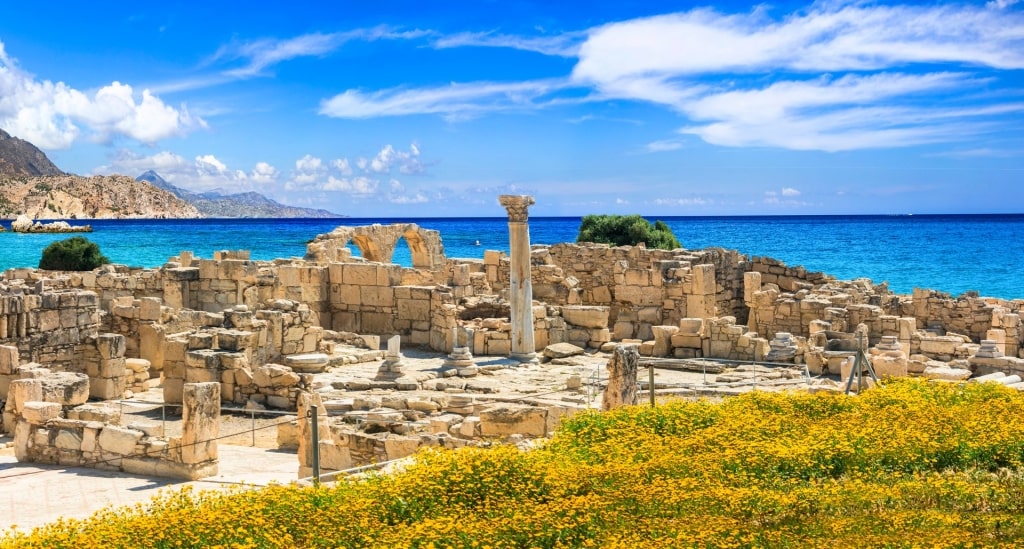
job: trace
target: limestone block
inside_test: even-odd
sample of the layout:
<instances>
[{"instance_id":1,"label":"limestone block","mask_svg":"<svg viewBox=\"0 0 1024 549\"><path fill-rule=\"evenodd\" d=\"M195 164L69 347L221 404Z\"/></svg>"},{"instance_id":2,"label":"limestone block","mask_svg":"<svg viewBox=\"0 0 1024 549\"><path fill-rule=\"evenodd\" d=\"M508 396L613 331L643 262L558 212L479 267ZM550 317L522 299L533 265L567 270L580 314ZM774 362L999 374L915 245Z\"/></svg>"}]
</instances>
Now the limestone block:
<instances>
[{"instance_id":1,"label":"limestone block","mask_svg":"<svg viewBox=\"0 0 1024 549\"><path fill-rule=\"evenodd\" d=\"M21 411L22 418L30 424L42 426L49 420L59 418L61 413L62 408L60 404L52 402L46 402L32 401L23 403Z\"/></svg>"},{"instance_id":2,"label":"limestone block","mask_svg":"<svg viewBox=\"0 0 1024 549\"><path fill-rule=\"evenodd\" d=\"M486 436L506 436L517 434L528 436L545 436L547 431L547 411L543 408L523 405L509 404L499 404L486 409L479 413L481 435Z\"/></svg>"},{"instance_id":3,"label":"limestone block","mask_svg":"<svg viewBox=\"0 0 1024 549\"><path fill-rule=\"evenodd\" d=\"M13 346L0 346L0 375L10 375L15 373L16 369L19 365L19 355L17 347Z\"/></svg>"},{"instance_id":4,"label":"limestone block","mask_svg":"<svg viewBox=\"0 0 1024 549\"><path fill-rule=\"evenodd\" d=\"M161 307L162 303L159 298L148 297L144 297L139 299L138 317L140 320L147 321L159 321L161 317Z\"/></svg>"},{"instance_id":5,"label":"limestone block","mask_svg":"<svg viewBox=\"0 0 1024 549\"><path fill-rule=\"evenodd\" d=\"M54 372L42 378L43 401L54 402L64 406L74 406L85 403L89 397L90 380L85 374L69 372Z\"/></svg>"},{"instance_id":6,"label":"limestone block","mask_svg":"<svg viewBox=\"0 0 1024 549\"><path fill-rule=\"evenodd\" d=\"M386 458L389 460L400 459L411 455L416 452L420 445L420 439L417 437L408 437L388 436L384 441Z\"/></svg>"},{"instance_id":7,"label":"limestone block","mask_svg":"<svg viewBox=\"0 0 1024 549\"><path fill-rule=\"evenodd\" d=\"M349 447L337 445L333 440L319 440L320 464L323 469L336 470L343 470L351 468L353 465Z\"/></svg>"},{"instance_id":8,"label":"limestone block","mask_svg":"<svg viewBox=\"0 0 1024 549\"><path fill-rule=\"evenodd\" d=\"M268 364L255 369L253 373L253 383L260 387L270 388L273 387L291 387L299 384L301 377L290 368L285 366L273 364Z\"/></svg>"},{"instance_id":9,"label":"limestone block","mask_svg":"<svg viewBox=\"0 0 1024 549\"><path fill-rule=\"evenodd\" d=\"M100 334L96 339L96 343L97 349L102 359L120 358L124 356L126 345L126 341L124 335L107 333L108 334Z\"/></svg>"},{"instance_id":10,"label":"limestone block","mask_svg":"<svg viewBox=\"0 0 1024 549\"><path fill-rule=\"evenodd\" d=\"M549 358L565 358L582 354L584 353L584 349L570 343L563 342L550 345L543 349L543 355Z\"/></svg>"},{"instance_id":11,"label":"limestone block","mask_svg":"<svg viewBox=\"0 0 1024 549\"><path fill-rule=\"evenodd\" d=\"M879 378L904 377L908 376L908 362L906 356L901 353L891 355L888 354L875 356L871 358L873 368L876 374Z\"/></svg>"},{"instance_id":12,"label":"limestone block","mask_svg":"<svg viewBox=\"0 0 1024 549\"><path fill-rule=\"evenodd\" d=\"M670 343L673 348L681 348L700 349L702 344L700 335L686 335L677 333L677 334L671 336Z\"/></svg>"},{"instance_id":13,"label":"limestone block","mask_svg":"<svg viewBox=\"0 0 1024 549\"><path fill-rule=\"evenodd\" d=\"M145 359L130 358L124 360L125 367L129 370L135 373L148 373L150 369L151 365L150 361Z\"/></svg>"},{"instance_id":14,"label":"limestone block","mask_svg":"<svg viewBox=\"0 0 1024 549\"><path fill-rule=\"evenodd\" d=\"M11 410L16 414L20 415L25 403L35 401L43 401L43 385L41 380L37 379L19 379L11 382L7 399L6 409Z\"/></svg>"},{"instance_id":15,"label":"limestone block","mask_svg":"<svg viewBox=\"0 0 1024 549\"><path fill-rule=\"evenodd\" d=\"M61 429L55 438L54 444L59 450L82 451L82 436L77 430Z\"/></svg>"},{"instance_id":16,"label":"limestone block","mask_svg":"<svg viewBox=\"0 0 1024 549\"><path fill-rule=\"evenodd\" d=\"M180 378L164 378L162 385L163 389L163 398L165 403L181 403L182 401L184 379Z\"/></svg>"},{"instance_id":17,"label":"limestone block","mask_svg":"<svg viewBox=\"0 0 1024 549\"><path fill-rule=\"evenodd\" d=\"M90 380L89 387L89 397L104 400L111 400L123 398L126 389L127 389L124 377L116 378L94 378ZM165 387L165 401L166 399L166 385Z\"/></svg>"},{"instance_id":18,"label":"limestone block","mask_svg":"<svg viewBox=\"0 0 1024 549\"><path fill-rule=\"evenodd\" d=\"M196 464L218 459L216 439L219 433L220 401L220 383L189 383L184 385L183 398L181 453L181 459L183 464Z\"/></svg>"},{"instance_id":19,"label":"limestone block","mask_svg":"<svg viewBox=\"0 0 1024 549\"><path fill-rule=\"evenodd\" d=\"M67 415L68 419L75 420L116 424L120 422L121 415L120 408L115 404L108 405L103 403L93 404L85 403L68 410Z\"/></svg>"},{"instance_id":20,"label":"limestone block","mask_svg":"<svg viewBox=\"0 0 1024 549\"><path fill-rule=\"evenodd\" d=\"M698 295L712 295L716 293L715 270L713 264L701 264L693 267L692 272L693 278L692 289L692 293Z\"/></svg>"},{"instance_id":21,"label":"limestone block","mask_svg":"<svg viewBox=\"0 0 1024 549\"><path fill-rule=\"evenodd\" d=\"M112 425L107 425L100 431L97 441L103 452L121 455L130 455L134 453L136 443L144 436L143 432L135 430Z\"/></svg>"},{"instance_id":22,"label":"limestone block","mask_svg":"<svg viewBox=\"0 0 1024 549\"><path fill-rule=\"evenodd\" d=\"M679 327L680 329L679 334L686 335L699 335L703 332L704 320L703 318L682 318L679 322Z\"/></svg>"},{"instance_id":23,"label":"limestone block","mask_svg":"<svg viewBox=\"0 0 1024 549\"><path fill-rule=\"evenodd\" d=\"M567 323L579 327L600 329L608 327L609 311L608 307L598 306L565 306L561 308L561 314Z\"/></svg>"},{"instance_id":24,"label":"limestone block","mask_svg":"<svg viewBox=\"0 0 1024 549\"><path fill-rule=\"evenodd\" d=\"M930 379L950 381L962 381L968 379L971 375L970 370L945 366L937 367L933 366L929 366L924 369L923 375L926 379Z\"/></svg>"},{"instance_id":25,"label":"limestone block","mask_svg":"<svg viewBox=\"0 0 1024 549\"><path fill-rule=\"evenodd\" d=\"M923 354L938 355L946 355L951 356L955 354L957 348L962 342L960 338L956 337L951 337L942 336L936 337L921 338L920 350Z\"/></svg>"},{"instance_id":26,"label":"limestone block","mask_svg":"<svg viewBox=\"0 0 1024 549\"><path fill-rule=\"evenodd\" d=\"M633 322L620 320L620 321L615 322L612 332L612 338L616 340L620 340L632 338L635 334L635 326Z\"/></svg>"},{"instance_id":27,"label":"limestone block","mask_svg":"<svg viewBox=\"0 0 1024 549\"><path fill-rule=\"evenodd\" d=\"M101 359L99 362L99 377L108 378L122 377L127 375L126 363L124 358L112 358L110 359Z\"/></svg>"},{"instance_id":28,"label":"limestone block","mask_svg":"<svg viewBox=\"0 0 1024 549\"><path fill-rule=\"evenodd\" d=\"M680 329L676 326L652 326L651 329L654 336L654 346L652 350L652 356L659 357L666 357L670 355L671 343L671 339Z\"/></svg>"},{"instance_id":29,"label":"limestone block","mask_svg":"<svg viewBox=\"0 0 1024 549\"><path fill-rule=\"evenodd\" d=\"M343 266L343 284L353 286L373 286L377 284L377 266L373 264L358 264L350 263Z\"/></svg>"},{"instance_id":30,"label":"limestone block","mask_svg":"<svg viewBox=\"0 0 1024 549\"><path fill-rule=\"evenodd\" d=\"M381 286L368 286L360 288L360 300L363 305L377 307L387 307L389 308L394 306L394 292L391 287Z\"/></svg>"},{"instance_id":31,"label":"limestone block","mask_svg":"<svg viewBox=\"0 0 1024 549\"><path fill-rule=\"evenodd\" d=\"M468 438L472 438L480 434L480 418L477 416L467 416L460 425L458 432L461 436Z\"/></svg>"},{"instance_id":32,"label":"limestone block","mask_svg":"<svg viewBox=\"0 0 1024 549\"><path fill-rule=\"evenodd\" d=\"M239 352L248 349L252 340L253 332L240 330L223 330L217 333L217 344L219 349L231 352Z\"/></svg>"}]
</instances>

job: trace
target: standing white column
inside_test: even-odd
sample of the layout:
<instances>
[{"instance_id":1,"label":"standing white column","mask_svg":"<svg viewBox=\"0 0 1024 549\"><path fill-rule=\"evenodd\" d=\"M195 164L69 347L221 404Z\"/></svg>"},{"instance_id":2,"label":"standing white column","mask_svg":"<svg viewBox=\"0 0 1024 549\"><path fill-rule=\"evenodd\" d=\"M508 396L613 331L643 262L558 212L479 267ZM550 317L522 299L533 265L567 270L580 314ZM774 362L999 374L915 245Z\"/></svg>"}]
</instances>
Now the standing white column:
<instances>
[{"instance_id":1,"label":"standing white column","mask_svg":"<svg viewBox=\"0 0 1024 549\"><path fill-rule=\"evenodd\" d=\"M509 218L510 256L511 263L510 278L511 325L512 329L511 358L523 362L536 362L533 314L532 307L532 291L530 245L528 223L528 207L535 203L534 197L526 195L501 195L498 202L507 210Z\"/></svg>"}]
</instances>

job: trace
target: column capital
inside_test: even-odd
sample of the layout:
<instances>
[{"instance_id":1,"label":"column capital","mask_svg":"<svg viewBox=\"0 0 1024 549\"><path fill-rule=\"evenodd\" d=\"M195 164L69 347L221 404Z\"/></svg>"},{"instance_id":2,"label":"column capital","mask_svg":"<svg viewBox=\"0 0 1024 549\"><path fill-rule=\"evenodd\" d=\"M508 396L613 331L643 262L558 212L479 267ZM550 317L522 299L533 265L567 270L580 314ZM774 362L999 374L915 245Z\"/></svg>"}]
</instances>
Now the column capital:
<instances>
[{"instance_id":1,"label":"column capital","mask_svg":"<svg viewBox=\"0 0 1024 549\"><path fill-rule=\"evenodd\" d=\"M499 202L507 211L510 222L520 222L525 223L528 219L528 207L535 203L534 197L527 195L499 195Z\"/></svg>"}]
</instances>

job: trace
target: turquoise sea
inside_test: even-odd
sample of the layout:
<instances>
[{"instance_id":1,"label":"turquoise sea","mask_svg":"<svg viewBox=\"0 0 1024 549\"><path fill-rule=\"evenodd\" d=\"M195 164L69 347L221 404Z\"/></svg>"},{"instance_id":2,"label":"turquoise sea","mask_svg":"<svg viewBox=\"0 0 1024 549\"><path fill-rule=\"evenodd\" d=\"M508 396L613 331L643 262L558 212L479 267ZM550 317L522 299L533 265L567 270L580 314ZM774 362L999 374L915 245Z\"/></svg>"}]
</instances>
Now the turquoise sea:
<instances>
[{"instance_id":1,"label":"turquoise sea","mask_svg":"<svg viewBox=\"0 0 1024 549\"><path fill-rule=\"evenodd\" d=\"M991 297L1024 298L1024 280L1018 263L1024 256L1024 214L1007 215L822 216L722 217L663 217L686 248L695 249L715 246L739 250L742 254L767 256L846 279L868 277L877 283L886 280L895 292L910 293L914 287L932 288L956 295L972 289ZM71 220L71 224L92 224L94 232L85 236L98 243L103 253L116 262L134 266L157 267L182 250L191 250L201 257L212 257L214 250L250 249L255 260L303 256L307 241L340 225L409 222L440 231L448 257L482 258L485 249L508 250L507 218L348 218L336 219ZM69 235L20 234L0 232L0 269L37 266L43 247ZM536 218L530 218L531 243L550 244L576 240L580 217ZM401 241L394 260L409 265L409 251Z\"/></svg>"}]
</instances>

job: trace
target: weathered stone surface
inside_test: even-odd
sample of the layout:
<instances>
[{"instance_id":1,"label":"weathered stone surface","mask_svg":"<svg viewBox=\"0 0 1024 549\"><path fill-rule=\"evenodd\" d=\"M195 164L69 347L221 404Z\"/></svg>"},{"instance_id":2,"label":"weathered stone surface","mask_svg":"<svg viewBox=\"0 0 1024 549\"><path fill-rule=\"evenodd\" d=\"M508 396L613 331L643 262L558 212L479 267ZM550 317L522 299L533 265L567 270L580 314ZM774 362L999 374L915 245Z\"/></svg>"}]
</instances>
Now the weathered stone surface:
<instances>
[{"instance_id":1,"label":"weathered stone surface","mask_svg":"<svg viewBox=\"0 0 1024 549\"><path fill-rule=\"evenodd\" d=\"M609 327L609 308L604 306L565 306L561 308L561 313L566 322L575 326L598 329Z\"/></svg>"},{"instance_id":2,"label":"weathered stone surface","mask_svg":"<svg viewBox=\"0 0 1024 549\"><path fill-rule=\"evenodd\" d=\"M546 435L547 411L543 408L523 405L509 404L500 404L486 409L479 413L481 435L486 436L496 436L500 437L518 434L541 437Z\"/></svg>"},{"instance_id":3,"label":"weathered stone surface","mask_svg":"<svg viewBox=\"0 0 1024 549\"><path fill-rule=\"evenodd\" d=\"M136 443L145 435L140 431L125 428L111 425L106 425L100 432L97 441L100 447L105 452L122 455L130 455L134 453Z\"/></svg>"},{"instance_id":4,"label":"weathered stone surface","mask_svg":"<svg viewBox=\"0 0 1024 549\"><path fill-rule=\"evenodd\" d=\"M637 372L639 361L639 348L635 345L617 345L607 366L609 373L608 384L604 393L602 403L602 410L610 410L621 406L632 405L637 403Z\"/></svg>"},{"instance_id":5,"label":"weathered stone surface","mask_svg":"<svg viewBox=\"0 0 1024 549\"><path fill-rule=\"evenodd\" d=\"M217 438L219 434L220 402L220 383L188 383L184 385L183 400L181 450L182 463L192 465L217 460Z\"/></svg>"},{"instance_id":6,"label":"weathered stone surface","mask_svg":"<svg viewBox=\"0 0 1024 549\"><path fill-rule=\"evenodd\" d=\"M562 342L564 343L557 343L547 346L543 351L543 355L552 359L561 358L565 358L582 354L585 352L584 349L570 343Z\"/></svg>"},{"instance_id":7,"label":"weathered stone surface","mask_svg":"<svg viewBox=\"0 0 1024 549\"><path fill-rule=\"evenodd\" d=\"M60 404L52 402L43 402L34 401L27 402L22 406L21 413L24 420L33 425L44 425L48 421L60 417L62 408Z\"/></svg>"},{"instance_id":8,"label":"weathered stone surface","mask_svg":"<svg viewBox=\"0 0 1024 549\"><path fill-rule=\"evenodd\" d=\"M85 374L69 372L54 372L40 379L42 380L43 401L58 403L65 406L73 406L85 403L89 397L90 380Z\"/></svg>"}]
</instances>

